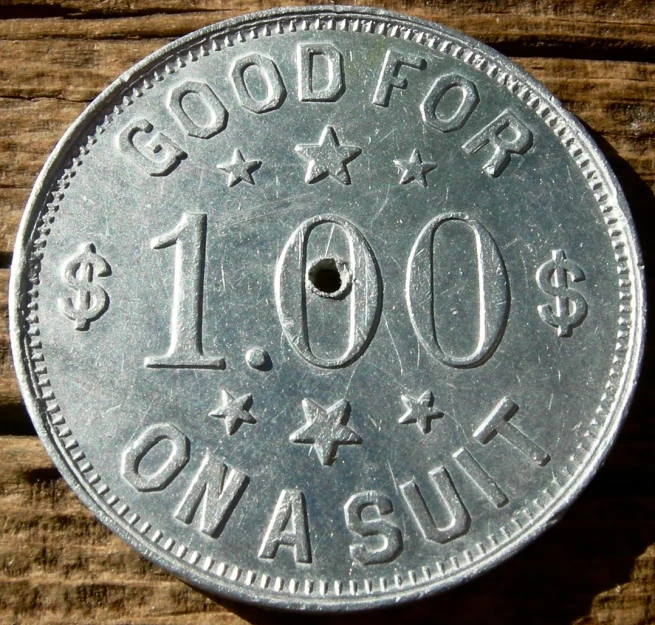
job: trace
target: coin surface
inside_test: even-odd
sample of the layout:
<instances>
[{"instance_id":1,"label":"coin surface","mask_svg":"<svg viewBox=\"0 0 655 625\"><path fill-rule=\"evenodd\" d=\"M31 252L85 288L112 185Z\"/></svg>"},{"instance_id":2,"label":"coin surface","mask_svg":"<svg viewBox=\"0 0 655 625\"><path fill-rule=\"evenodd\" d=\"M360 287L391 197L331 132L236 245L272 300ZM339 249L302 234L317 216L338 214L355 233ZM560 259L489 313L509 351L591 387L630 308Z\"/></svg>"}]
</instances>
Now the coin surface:
<instances>
[{"instance_id":1,"label":"coin surface","mask_svg":"<svg viewBox=\"0 0 655 625\"><path fill-rule=\"evenodd\" d=\"M606 162L583 128L540 84L494 50L442 26L375 9L311 7L266 11L210 26L164 47L124 74L93 102L61 140L38 178L21 226L11 274L10 321L16 367L26 403L45 446L71 487L105 524L149 559L213 594L287 609L342 610L381 606L434 593L466 580L510 556L555 521L599 467L625 415L638 372L644 333L644 287L638 246L627 204Z\"/></svg>"}]
</instances>

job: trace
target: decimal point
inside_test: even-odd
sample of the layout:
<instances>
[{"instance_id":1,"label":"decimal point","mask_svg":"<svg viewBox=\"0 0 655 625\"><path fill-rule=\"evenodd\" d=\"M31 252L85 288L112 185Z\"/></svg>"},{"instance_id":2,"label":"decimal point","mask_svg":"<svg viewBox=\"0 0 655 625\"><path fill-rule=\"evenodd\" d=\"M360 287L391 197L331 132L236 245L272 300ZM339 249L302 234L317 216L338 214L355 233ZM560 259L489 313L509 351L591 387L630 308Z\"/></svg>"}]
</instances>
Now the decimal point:
<instances>
[{"instance_id":1,"label":"decimal point","mask_svg":"<svg viewBox=\"0 0 655 625\"><path fill-rule=\"evenodd\" d=\"M268 371L272 369L272 361L268 352L260 348L251 348L246 352L245 359L248 366L253 369L260 371Z\"/></svg>"}]
</instances>

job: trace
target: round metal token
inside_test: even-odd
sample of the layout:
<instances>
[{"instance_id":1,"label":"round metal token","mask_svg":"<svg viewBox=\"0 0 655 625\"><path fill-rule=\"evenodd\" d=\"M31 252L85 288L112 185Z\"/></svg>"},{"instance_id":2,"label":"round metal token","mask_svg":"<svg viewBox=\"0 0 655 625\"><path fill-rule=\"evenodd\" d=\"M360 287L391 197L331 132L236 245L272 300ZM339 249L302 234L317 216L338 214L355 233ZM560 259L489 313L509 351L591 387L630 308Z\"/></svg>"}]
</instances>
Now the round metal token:
<instances>
[{"instance_id":1,"label":"round metal token","mask_svg":"<svg viewBox=\"0 0 655 625\"><path fill-rule=\"evenodd\" d=\"M339 7L266 11L213 25L168 45L128 71L95 100L65 135L42 170L23 219L12 269L11 328L16 366L29 411L46 448L74 490L105 524L152 561L213 594L289 609L344 610L379 606L428 595L466 580L511 555L551 524L587 483L614 439L635 385L643 340L644 290L638 246L625 199L600 152L583 129L543 87L504 57L471 39L437 25L380 10Z\"/></svg>"}]
</instances>

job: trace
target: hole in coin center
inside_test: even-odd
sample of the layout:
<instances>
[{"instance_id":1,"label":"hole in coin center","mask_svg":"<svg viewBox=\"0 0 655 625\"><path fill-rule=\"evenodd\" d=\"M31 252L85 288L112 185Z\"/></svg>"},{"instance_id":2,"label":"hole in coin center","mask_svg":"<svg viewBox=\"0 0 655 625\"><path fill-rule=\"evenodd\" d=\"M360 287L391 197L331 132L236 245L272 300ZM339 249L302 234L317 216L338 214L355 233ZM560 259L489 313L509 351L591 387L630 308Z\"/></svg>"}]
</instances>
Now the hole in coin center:
<instances>
[{"instance_id":1,"label":"hole in coin center","mask_svg":"<svg viewBox=\"0 0 655 625\"><path fill-rule=\"evenodd\" d=\"M350 273L345 263L332 258L328 257L315 261L309 268L307 272L307 279L314 292L321 297L333 298L345 295L350 286Z\"/></svg>"},{"instance_id":2,"label":"hole in coin center","mask_svg":"<svg viewBox=\"0 0 655 625\"><path fill-rule=\"evenodd\" d=\"M317 290L323 293L332 294L338 291L342 285L342 280L340 272L335 259L331 258L325 258L318 261L309 269L308 276L310 281Z\"/></svg>"}]
</instances>

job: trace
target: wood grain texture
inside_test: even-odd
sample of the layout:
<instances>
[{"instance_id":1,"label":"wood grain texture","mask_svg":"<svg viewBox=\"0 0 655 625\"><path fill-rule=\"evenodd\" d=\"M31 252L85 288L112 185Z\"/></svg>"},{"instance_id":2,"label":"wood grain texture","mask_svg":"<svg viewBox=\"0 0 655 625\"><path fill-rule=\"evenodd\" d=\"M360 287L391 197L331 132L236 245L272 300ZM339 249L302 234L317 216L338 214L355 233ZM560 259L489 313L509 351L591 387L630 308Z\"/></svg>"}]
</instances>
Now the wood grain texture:
<instances>
[{"instance_id":1,"label":"wood grain texture","mask_svg":"<svg viewBox=\"0 0 655 625\"><path fill-rule=\"evenodd\" d=\"M644 625L655 622L655 420L654 367L652 349L648 348L642 381L628 421L604 468L559 524L509 562L458 590L400 609L346 617L293 617L215 602L149 564L93 519L60 478L35 436L22 407L10 360L6 323L8 267L19 218L38 170L62 133L93 97L121 72L171 39L223 18L276 5L266 2L202 0L0 0L0 225L0 624L50 625L54 624L189 625L253 623L417 623L508 625ZM650 0L474 0L422 2L388 0L378 5L444 23L495 46L533 74L587 125L617 172L629 200L644 247L647 269L655 260L652 244L655 177L655 4Z\"/></svg>"},{"instance_id":2,"label":"wood grain texture","mask_svg":"<svg viewBox=\"0 0 655 625\"><path fill-rule=\"evenodd\" d=\"M402 11L413 16L438 21L499 47L511 46L534 50L540 48L558 56L575 54L600 58L624 58L638 54L652 56L655 51L655 7L647 0L496 0L460 0L456 2L430 2L387 0L374 4L388 9ZM246 12L282 5L277 2L232 0L228 2L171 0L136 2L128 0L78 0L53 2L49 0L31 1L3 2L3 13L8 19L0 29L0 37L11 39L32 39L44 37L95 39L146 37L176 37L210 23ZM49 20L34 18L49 15ZM302 4L288 1L287 6Z\"/></svg>"}]
</instances>

